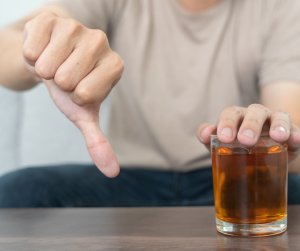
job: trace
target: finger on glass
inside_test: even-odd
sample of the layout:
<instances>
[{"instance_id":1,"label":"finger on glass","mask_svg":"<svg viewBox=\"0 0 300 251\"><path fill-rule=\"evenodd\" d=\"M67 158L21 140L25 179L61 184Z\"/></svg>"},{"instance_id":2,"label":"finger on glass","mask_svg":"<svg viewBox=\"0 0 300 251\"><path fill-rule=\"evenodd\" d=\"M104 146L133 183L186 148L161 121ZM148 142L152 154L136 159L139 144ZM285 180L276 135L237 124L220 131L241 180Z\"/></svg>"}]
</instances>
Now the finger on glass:
<instances>
[{"instance_id":1,"label":"finger on glass","mask_svg":"<svg viewBox=\"0 0 300 251\"><path fill-rule=\"evenodd\" d=\"M244 145L249 147L255 145L257 142L261 134L262 130L263 127L267 119L269 119L271 112L269 109L259 104L253 104L248 107L245 113L243 121L239 129L237 137L239 142Z\"/></svg>"}]
</instances>

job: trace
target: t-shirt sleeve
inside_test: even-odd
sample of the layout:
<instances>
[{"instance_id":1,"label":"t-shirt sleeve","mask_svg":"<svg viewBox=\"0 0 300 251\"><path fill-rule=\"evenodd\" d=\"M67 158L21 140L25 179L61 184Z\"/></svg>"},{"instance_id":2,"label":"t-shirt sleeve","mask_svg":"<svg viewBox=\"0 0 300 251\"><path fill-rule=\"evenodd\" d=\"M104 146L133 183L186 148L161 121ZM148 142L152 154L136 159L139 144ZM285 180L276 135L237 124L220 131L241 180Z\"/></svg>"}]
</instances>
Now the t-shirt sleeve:
<instances>
[{"instance_id":1,"label":"t-shirt sleeve","mask_svg":"<svg viewBox=\"0 0 300 251\"><path fill-rule=\"evenodd\" d=\"M109 29L112 29L120 17L125 4L126 0L55 0L50 3L59 4L69 10L76 20L83 24L85 26L91 29L99 29L108 34Z\"/></svg>"},{"instance_id":2,"label":"t-shirt sleeve","mask_svg":"<svg viewBox=\"0 0 300 251\"><path fill-rule=\"evenodd\" d=\"M259 78L259 84L261 87L274 82L283 81L291 81L300 82L300 0L278 0L273 11L268 31L261 55Z\"/></svg>"}]
</instances>

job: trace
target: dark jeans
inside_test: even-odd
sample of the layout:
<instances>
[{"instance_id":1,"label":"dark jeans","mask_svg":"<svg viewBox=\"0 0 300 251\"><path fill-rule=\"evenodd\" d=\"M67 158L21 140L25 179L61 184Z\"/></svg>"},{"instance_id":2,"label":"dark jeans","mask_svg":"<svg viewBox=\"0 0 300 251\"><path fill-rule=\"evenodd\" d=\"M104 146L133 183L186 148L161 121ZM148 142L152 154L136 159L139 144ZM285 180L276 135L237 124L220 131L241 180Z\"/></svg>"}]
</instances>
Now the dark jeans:
<instances>
[{"instance_id":1,"label":"dark jeans","mask_svg":"<svg viewBox=\"0 0 300 251\"><path fill-rule=\"evenodd\" d=\"M185 173L135 169L122 169L118 177L111 179L106 177L93 165L65 165L63 166L57 166L37 168L29 168L16 171L5 175L0 178L0 207L126 207L149 206L201 206L214 205L213 193L212 172L211 168L207 168ZM300 176L290 174L288 178L288 187L289 191L288 198L289 204L300 204Z\"/></svg>"}]
</instances>

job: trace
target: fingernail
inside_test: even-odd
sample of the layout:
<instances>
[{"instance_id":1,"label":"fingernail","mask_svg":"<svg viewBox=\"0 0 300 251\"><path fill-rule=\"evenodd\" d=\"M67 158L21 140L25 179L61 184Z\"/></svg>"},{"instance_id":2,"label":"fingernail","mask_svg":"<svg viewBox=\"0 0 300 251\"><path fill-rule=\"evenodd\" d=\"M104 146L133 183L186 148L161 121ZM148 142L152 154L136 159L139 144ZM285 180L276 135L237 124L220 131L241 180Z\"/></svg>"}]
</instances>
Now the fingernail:
<instances>
[{"instance_id":1,"label":"fingernail","mask_svg":"<svg viewBox=\"0 0 300 251\"><path fill-rule=\"evenodd\" d=\"M252 130L248 129L246 130L244 130L242 134L243 135L244 135L252 139L254 139L254 132Z\"/></svg>"},{"instance_id":2,"label":"fingernail","mask_svg":"<svg viewBox=\"0 0 300 251\"><path fill-rule=\"evenodd\" d=\"M279 127L274 128L274 130L280 131L287 132L285 128L281 126L277 126Z\"/></svg>"},{"instance_id":3,"label":"fingernail","mask_svg":"<svg viewBox=\"0 0 300 251\"><path fill-rule=\"evenodd\" d=\"M233 137L233 133L231 129L229 128L224 128L221 132L221 134L229 138L232 138Z\"/></svg>"}]
</instances>

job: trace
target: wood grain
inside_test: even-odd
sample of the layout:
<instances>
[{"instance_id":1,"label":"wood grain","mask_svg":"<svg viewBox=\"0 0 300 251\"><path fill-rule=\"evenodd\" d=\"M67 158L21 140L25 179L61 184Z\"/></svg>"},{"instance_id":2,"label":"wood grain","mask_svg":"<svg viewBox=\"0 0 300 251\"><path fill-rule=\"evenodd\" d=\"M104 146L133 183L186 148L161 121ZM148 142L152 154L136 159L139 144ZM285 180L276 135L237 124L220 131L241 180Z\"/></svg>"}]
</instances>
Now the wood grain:
<instances>
[{"instance_id":1,"label":"wood grain","mask_svg":"<svg viewBox=\"0 0 300 251\"><path fill-rule=\"evenodd\" d=\"M99 208L65 209L26 209L0 210L0 250L22 250L26 251L45 250L64 250L68 251L87 250L128 250L132 251L141 250L229 250L247 251L289 250L300 250L300 206L290 206L288 213L288 231L284 234L278 236L259 238L228 237L217 233L215 229L214 207L142 208Z\"/></svg>"}]
</instances>

